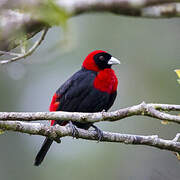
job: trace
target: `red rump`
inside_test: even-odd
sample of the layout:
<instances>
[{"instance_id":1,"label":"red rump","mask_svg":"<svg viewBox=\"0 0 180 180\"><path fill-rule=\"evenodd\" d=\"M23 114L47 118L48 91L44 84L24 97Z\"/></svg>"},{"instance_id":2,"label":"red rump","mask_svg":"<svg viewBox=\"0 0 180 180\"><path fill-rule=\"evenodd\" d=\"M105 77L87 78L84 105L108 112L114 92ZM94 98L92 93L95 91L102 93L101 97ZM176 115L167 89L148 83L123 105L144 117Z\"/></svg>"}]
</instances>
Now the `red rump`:
<instances>
[{"instance_id":1,"label":"red rump","mask_svg":"<svg viewBox=\"0 0 180 180\"><path fill-rule=\"evenodd\" d=\"M55 93L52 99L49 109L49 111L56 111L59 106L60 102L57 101L57 99L59 96ZM55 120L51 120L51 126L54 124Z\"/></svg>"},{"instance_id":2,"label":"red rump","mask_svg":"<svg viewBox=\"0 0 180 180\"><path fill-rule=\"evenodd\" d=\"M116 76L114 70L107 68L108 69L101 70L98 74L94 81L94 87L99 90L103 92L106 92L110 94L116 91L117 89L118 81Z\"/></svg>"},{"instance_id":3,"label":"red rump","mask_svg":"<svg viewBox=\"0 0 180 180\"><path fill-rule=\"evenodd\" d=\"M108 53L105 51L100 50L96 50L92 52L85 58L85 59L83 63L83 67L88 70L92 70L98 72L100 70L96 64L93 58L94 56L95 55L99 53L103 53L101 52Z\"/></svg>"}]
</instances>

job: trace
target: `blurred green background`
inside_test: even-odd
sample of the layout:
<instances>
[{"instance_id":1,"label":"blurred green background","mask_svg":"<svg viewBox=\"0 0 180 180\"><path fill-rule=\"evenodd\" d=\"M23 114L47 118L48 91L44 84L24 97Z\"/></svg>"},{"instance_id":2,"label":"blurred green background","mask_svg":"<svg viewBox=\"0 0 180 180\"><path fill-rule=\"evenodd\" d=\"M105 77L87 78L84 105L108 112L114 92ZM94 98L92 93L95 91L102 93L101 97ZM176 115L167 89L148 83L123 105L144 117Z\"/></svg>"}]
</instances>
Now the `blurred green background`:
<instances>
[{"instance_id":1,"label":"blurred green background","mask_svg":"<svg viewBox=\"0 0 180 180\"><path fill-rule=\"evenodd\" d=\"M60 85L71 75L80 68L82 61L88 53L95 49L99 49L106 50L114 56L120 59L122 64L114 67L119 80L118 92L118 96L115 103L111 109L114 110L143 102L180 104L180 87L176 80L177 77L173 70L180 67L180 34L179 32L180 24L178 19L160 20L132 18L107 14L95 14L93 15L84 15L72 18L68 20L69 30L67 37L70 43L66 45L57 46L58 43L63 40L63 33L62 29L56 28L52 28L49 32L41 47L31 56L22 61L1 67L0 72L0 111L47 111L53 94ZM23 179L30 180L34 179L43 180L55 179L68 180L90 180L94 179L103 180L115 179L132 180L170 180L180 180L180 163L173 153L157 149L151 147L119 144L111 143L100 143L82 140L74 140L71 138L63 138L61 144L54 143L49 152L43 164L39 167L34 167L33 163L35 156L41 145L44 138L39 136L30 136L25 134L10 132L5 132L0 138L1 142L0 151L0 180L18 180ZM110 122L96 123L102 130L124 133L147 135L157 134L163 138L172 139L179 130L179 125L175 124L162 125L159 120L143 117L132 117L120 121L111 123Z\"/></svg>"}]
</instances>

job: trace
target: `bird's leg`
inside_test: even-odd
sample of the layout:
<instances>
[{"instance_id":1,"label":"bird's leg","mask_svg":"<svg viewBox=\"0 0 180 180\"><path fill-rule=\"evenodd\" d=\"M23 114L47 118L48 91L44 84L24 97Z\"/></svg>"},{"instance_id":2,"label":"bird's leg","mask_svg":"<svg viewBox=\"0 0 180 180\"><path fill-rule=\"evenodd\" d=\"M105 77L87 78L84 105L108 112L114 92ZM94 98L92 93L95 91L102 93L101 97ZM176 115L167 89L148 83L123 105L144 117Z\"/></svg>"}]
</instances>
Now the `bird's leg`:
<instances>
[{"instance_id":1,"label":"bird's leg","mask_svg":"<svg viewBox=\"0 0 180 180\"><path fill-rule=\"evenodd\" d=\"M61 143L61 139L58 137L57 137L53 140L56 141L57 143Z\"/></svg>"},{"instance_id":2,"label":"bird's leg","mask_svg":"<svg viewBox=\"0 0 180 180\"><path fill-rule=\"evenodd\" d=\"M94 128L97 133L98 138L98 142L101 141L101 140L103 136L103 131L101 130L96 126L92 124L91 126Z\"/></svg>"},{"instance_id":3,"label":"bird's leg","mask_svg":"<svg viewBox=\"0 0 180 180\"><path fill-rule=\"evenodd\" d=\"M69 121L69 125L72 130L72 134L73 138L78 138L79 137L79 133L76 127L72 122L73 121Z\"/></svg>"}]
</instances>

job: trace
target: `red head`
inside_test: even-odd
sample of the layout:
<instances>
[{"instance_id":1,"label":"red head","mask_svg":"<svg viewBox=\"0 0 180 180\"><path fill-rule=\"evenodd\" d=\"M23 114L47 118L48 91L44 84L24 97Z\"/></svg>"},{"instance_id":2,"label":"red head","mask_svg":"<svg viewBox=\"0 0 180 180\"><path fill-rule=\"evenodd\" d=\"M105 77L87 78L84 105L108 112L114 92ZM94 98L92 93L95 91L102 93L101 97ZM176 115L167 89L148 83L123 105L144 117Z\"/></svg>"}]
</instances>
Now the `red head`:
<instances>
[{"instance_id":1,"label":"red head","mask_svg":"<svg viewBox=\"0 0 180 180\"><path fill-rule=\"evenodd\" d=\"M100 50L96 50L92 52L85 58L85 59L82 66L86 69L95 71L99 72L98 71L108 68L112 68L110 67L114 64L120 64L120 61L116 59L111 55L105 51Z\"/></svg>"}]
</instances>

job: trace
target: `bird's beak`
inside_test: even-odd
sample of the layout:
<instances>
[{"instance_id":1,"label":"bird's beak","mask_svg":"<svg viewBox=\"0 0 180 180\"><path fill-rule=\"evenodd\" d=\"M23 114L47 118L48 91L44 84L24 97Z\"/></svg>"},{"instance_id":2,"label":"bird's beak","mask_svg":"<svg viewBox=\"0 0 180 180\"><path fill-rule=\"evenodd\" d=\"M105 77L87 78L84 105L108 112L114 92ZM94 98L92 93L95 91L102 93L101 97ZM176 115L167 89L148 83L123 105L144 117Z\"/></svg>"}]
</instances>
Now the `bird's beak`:
<instances>
[{"instance_id":1,"label":"bird's beak","mask_svg":"<svg viewBox=\"0 0 180 180\"><path fill-rule=\"evenodd\" d=\"M111 57L111 58L108 62L109 66L110 65L120 64L120 61L117 59L113 57Z\"/></svg>"}]
</instances>

